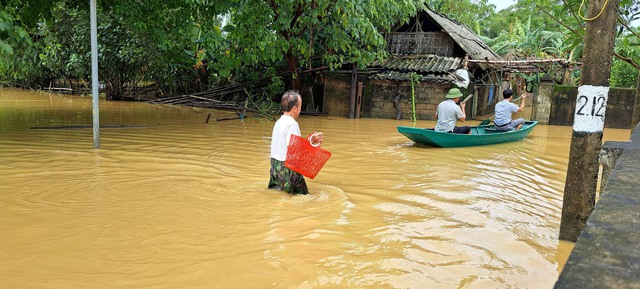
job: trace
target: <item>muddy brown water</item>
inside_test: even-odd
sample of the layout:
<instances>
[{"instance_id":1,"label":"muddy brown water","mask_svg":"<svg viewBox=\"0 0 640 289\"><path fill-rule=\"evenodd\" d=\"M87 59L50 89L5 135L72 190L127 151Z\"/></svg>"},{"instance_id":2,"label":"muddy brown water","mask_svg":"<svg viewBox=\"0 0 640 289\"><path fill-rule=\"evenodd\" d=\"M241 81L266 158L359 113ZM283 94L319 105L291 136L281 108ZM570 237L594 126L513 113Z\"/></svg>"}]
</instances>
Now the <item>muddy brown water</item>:
<instances>
[{"instance_id":1,"label":"muddy brown water","mask_svg":"<svg viewBox=\"0 0 640 289\"><path fill-rule=\"evenodd\" d=\"M314 180L307 180L312 194L298 197L267 189L272 121L252 118L216 122L214 118L234 116L232 112L131 102L100 102L100 124L109 126L128 125L133 127L100 129L101 149L94 149L91 128L35 129L31 127L91 125L91 98L6 89L0 89L0 288L552 288L573 245L557 240L572 127L540 125L523 141L481 147L441 149L418 146L395 131L397 125L412 125L408 120L361 119L355 120L331 116L298 118L303 134L324 131L324 148L334 154ZM605 129L605 140L628 140L629 130ZM417 121L417 126L432 127L433 121ZM212 121L204 123L210 112Z\"/></svg>"}]
</instances>

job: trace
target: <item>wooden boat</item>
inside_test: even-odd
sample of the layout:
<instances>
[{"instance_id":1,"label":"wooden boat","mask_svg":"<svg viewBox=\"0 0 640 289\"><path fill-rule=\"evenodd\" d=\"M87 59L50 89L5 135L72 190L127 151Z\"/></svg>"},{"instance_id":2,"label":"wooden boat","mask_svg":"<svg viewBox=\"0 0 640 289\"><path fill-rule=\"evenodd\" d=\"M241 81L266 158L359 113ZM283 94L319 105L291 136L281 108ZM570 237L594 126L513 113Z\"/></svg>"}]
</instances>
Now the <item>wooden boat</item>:
<instances>
[{"instance_id":1,"label":"wooden boat","mask_svg":"<svg viewBox=\"0 0 640 289\"><path fill-rule=\"evenodd\" d=\"M528 135L538 123L537 121L526 121L520 130L513 130L505 132L501 132L496 130L494 125L480 125L471 127L471 134L458 134L438 132L433 129L422 128L403 126L398 126L397 130L408 138L417 143L431 146L448 148L453 147L461 147L487 145L515 141L522 139Z\"/></svg>"}]
</instances>

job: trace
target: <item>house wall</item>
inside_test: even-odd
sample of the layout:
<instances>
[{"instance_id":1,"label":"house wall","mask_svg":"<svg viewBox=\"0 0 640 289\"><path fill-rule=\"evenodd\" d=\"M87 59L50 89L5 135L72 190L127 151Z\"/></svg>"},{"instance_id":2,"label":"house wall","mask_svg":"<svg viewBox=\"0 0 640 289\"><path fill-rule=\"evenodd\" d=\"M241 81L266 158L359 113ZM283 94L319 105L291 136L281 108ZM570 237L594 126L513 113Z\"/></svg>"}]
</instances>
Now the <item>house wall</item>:
<instances>
[{"instance_id":1,"label":"house wall","mask_svg":"<svg viewBox=\"0 0 640 289\"><path fill-rule=\"evenodd\" d=\"M394 104L394 99L398 98L398 102L402 114L401 119L409 119L413 116L411 83L407 81L379 80L370 80L363 90L363 116L374 118L389 118L396 119L398 112ZM444 100L444 96L451 86L449 83L424 82L415 85L415 102L416 118L422 120L434 120L437 105Z\"/></svg>"},{"instance_id":2,"label":"house wall","mask_svg":"<svg viewBox=\"0 0 640 289\"><path fill-rule=\"evenodd\" d=\"M351 73L343 73L338 72L334 73L328 73L325 77L323 106L322 111L329 115L347 117L349 116L349 111L351 91Z\"/></svg>"},{"instance_id":3,"label":"house wall","mask_svg":"<svg viewBox=\"0 0 640 289\"><path fill-rule=\"evenodd\" d=\"M394 105L394 99L398 97L402 114L401 119L410 119L412 115L411 90L411 85L409 81L371 80L361 73L358 78L363 84L362 117L369 118L377 118L396 119L397 111ZM576 103L577 87L573 86L561 86L546 82L542 82L535 98L527 98L525 111L518 117L532 118L538 120L542 124L572 126ZM345 117L349 116L351 73L328 73L325 81L323 111L331 115ZM630 128L636 101L635 89L611 88L608 99L605 122L605 128ZM422 120L435 120L435 108L442 101L451 84L435 82L421 82L415 86L416 98L416 118ZM470 116L471 105L467 105L467 115Z\"/></svg>"},{"instance_id":4,"label":"house wall","mask_svg":"<svg viewBox=\"0 0 640 289\"><path fill-rule=\"evenodd\" d=\"M555 85L543 82L540 87L539 92L536 98L533 115L541 124L573 126L573 122L575 111L577 92L577 86L569 86ZM607 128L622 128L626 129L631 128L634 108L636 101L635 89L617 88L610 88L605 115L605 122L604 126Z\"/></svg>"},{"instance_id":5,"label":"house wall","mask_svg":"<svg viewBox=\"0 0 640 289\"><path fill-rule=\"evenodd\" d=\"M386 36L388 44L387 47L387 51L392 54L403 55L411 55L432 54L440 56L454 56L454 40L447 33L441 32L397 32L395 33L390 33Z\"/></svg>"},{"instance_id":6,"label":"house wall","mask_svg":"<svg viewBox=\"0 0 640 289\"><path fill-rule=\"evenodd\" d=\"M365 75L360 75L359 80L363 82L362 113L362 117L369 118L380 118L395 119L398 112L394 104L394 99L398 98L398 102L402 113L401 119L410 119L412 115L412 96L411 83L407 81L377 80L368 79ZM349 111L351 88L351 73L329 73L325 79L323 111L330 115L348 117ZM416 118L422 120L434 120L436 107L444 98L445 93L451 87L451 83L427 82L422 82L415 85L416 107Z\"/></svg>"}]
</instances>

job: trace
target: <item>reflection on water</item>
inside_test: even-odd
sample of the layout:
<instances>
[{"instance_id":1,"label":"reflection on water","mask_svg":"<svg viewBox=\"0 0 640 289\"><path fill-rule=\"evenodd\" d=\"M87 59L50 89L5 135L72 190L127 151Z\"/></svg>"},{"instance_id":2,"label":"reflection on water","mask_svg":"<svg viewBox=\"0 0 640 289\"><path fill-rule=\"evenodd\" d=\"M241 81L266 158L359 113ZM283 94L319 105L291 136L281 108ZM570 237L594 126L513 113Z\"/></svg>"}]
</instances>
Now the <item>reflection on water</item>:
<instances>
[{"instance_id":1,"label":"reflection on water","mask_svg":"<svg viewBox=\"0 0 640 289\"><path fill-rule=\"evenodd\" d=\"M91 124L91 97L74 97L0 89L0 226L4 234L0 241L0 287L5 288L489 288L552 288L573 244L557 240L571 131L571 127L539 126L524 141L481 147L440 149L418 146L395 131L397 125L411 125L406 121L366 119L351 120L340 117L300 117L301 132L324 131L323 147L334 154L315 179L308 182L312 195L294 196L267 189L271 121L256 119L205 122L209 112L212 119L229 116L232 112L137 103L101 102L101 125L136 125L141 127L101 129L101 149L93 149L92 129L30 129L35 126L65 126ZM605 130L605 139L628 141L629 130ZM433 126L434 122L422 121L417 126Z\"/></svg>"}]
</instances>

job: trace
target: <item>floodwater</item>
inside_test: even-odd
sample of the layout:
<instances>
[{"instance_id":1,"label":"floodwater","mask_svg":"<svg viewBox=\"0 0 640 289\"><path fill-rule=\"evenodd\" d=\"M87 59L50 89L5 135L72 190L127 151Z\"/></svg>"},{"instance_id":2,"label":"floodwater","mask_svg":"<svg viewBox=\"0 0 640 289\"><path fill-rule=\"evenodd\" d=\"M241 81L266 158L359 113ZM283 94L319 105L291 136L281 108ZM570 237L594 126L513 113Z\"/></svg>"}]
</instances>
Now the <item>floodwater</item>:
<instances>
[{"instance_id":1,"label":"floodwater","mask_svg":"<svg viewBox=\"0 0 640 289\"><path fill-rule=\"evenodd\" d=\"M334 154L314 180L307 180L312 193L304 197L267 189L272 121L261 119L214 121L218 118L233 116L232 112L141 103L100 102L100 124L113 127L100 129L101 148L94 150L92 128L70 128L79 125L91 125L91 97L69 96L17 90L1 89L0 102L0 288L552 288L573 244L557 240L572 127L539 126L523 141L482 147L441 149L417 146L396 131L396 125L412 125L408 120L350 119L328 116L298 118L304 136L313 131L325 132L323 147ZM628 140L629 130L605 129L605 140ZM418 121L416 126L431 127L433 121Z\"/></svg>"}]
</instances>

